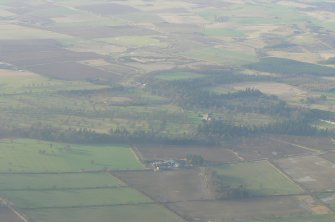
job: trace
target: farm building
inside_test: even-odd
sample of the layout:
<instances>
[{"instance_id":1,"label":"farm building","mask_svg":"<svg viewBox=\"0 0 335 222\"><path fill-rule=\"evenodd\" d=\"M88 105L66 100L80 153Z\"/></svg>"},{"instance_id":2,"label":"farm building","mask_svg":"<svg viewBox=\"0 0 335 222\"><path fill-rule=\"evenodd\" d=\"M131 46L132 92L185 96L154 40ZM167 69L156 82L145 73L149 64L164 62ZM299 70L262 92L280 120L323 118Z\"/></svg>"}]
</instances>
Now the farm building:
<instances>
[{"instance_id":1,"label":"farm building","mask_svg":"<svg viewBox=\"0 0 335 222\"><path fill-rule=\"evenodd\" d=\"M165 170L169 170L179 168L180 164L177 161L173 160L164 160L162 161L156 161L151 164L155 172L156 171Z\"/></svg>"}]
</instances>

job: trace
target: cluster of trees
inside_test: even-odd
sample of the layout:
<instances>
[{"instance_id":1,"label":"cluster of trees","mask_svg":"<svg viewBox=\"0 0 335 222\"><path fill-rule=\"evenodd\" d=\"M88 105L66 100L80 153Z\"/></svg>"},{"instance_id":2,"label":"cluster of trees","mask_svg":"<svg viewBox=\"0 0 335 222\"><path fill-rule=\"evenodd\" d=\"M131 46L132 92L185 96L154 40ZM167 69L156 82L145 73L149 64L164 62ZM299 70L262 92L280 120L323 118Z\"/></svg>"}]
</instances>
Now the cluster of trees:
<instances>
[{"instance_id":1,"label":"cluster of trees","mask_svg":"<svg viewBox=\"0 0 335 222\"><path fill-rule=\"evenodd\" d=\"M237 185L239 186L233 186L229 185L226 181L227 180L224 176L217 174L217 172L211 169L205 169L205 174L209 188L210 189L214 192L215 196L215 198L219 200L228 199L245 199L250 197L251 195L250 193L243 184Z\"/></svg>"},{"instance_id":2,"label":"cluster of trees","mask_svg":"<svg viewBox=\"0 0 335 222\"><path fill-rule=\"evenodd\" d=\"M191 108L192 109L198 108L203 109L209 109L223 107L234 111L259 113L264 114L287 116L292 110L285 102L274 96L269 96L256 89L251 89L251 88L225 94L218 94L205 89L206 87L215 85L221 82L227 83L234 82L247 81L250 77L243 76L244 80L240 75L230 75L223 77L209 76L214 79L204 78L179 81L151 81L149 87L152 93L168 98L172 102L187 109ZM254 76L250 79L256 78Z\"/></svg>"},{"instance_id":3,"label":"cluster of trees","mask_svg":"<svg viewBox=\"0 0 335 222\"><path fill-rule=\"evenodd\" d=\"M192 166L202 166L205 162L204 158L200 155L198 155L188 154L186 157L186 159L189 165L190 164Z\"/></svg>"},{"instance_id":4,"label":"cluster of trees","mask_svg":"<svg viewBox=\"0 0 335 222\"><path fill-rule=\"evenodd\" d=\"M293 120L292 118L288 120L282 121L257 127L243 126L236 126L230 123L220 120L216 120L205 122L198 127L199 138L201 138L205 141L216 143L220 143L220 141L237 137L246 136L250 136L266 134L280 134L284 135L307 136L326 136L330 134L326 129L320 129L311 125L310 123L305 121L302 119Z\"/></svg>"},{"instance_id":5,"label":"cluster of trees","mask_svg":"<svg viewBox=\"0 0 335 222\"><path fill-rule=\"evenodd\" d=\"M138 130L132 132L124 128L119 128L113 129L108 133L98 133L93 130L85 129L72 129L74 128L65 129L48 126L43 126L39 127L35 127L21 128L11 129L0 131L0 136L7 137L18 137L29 138L52 141L65 142L69 143L90 144L100 144L123 143L129 144L136 143L136 144L143 143L158 143L176 145L184 145L205 144L205 141L202 141L194 136L188 136L180 135L180 137L166 135L162 135L158 133L152 131Z\"/></svg>"}]
</instances>

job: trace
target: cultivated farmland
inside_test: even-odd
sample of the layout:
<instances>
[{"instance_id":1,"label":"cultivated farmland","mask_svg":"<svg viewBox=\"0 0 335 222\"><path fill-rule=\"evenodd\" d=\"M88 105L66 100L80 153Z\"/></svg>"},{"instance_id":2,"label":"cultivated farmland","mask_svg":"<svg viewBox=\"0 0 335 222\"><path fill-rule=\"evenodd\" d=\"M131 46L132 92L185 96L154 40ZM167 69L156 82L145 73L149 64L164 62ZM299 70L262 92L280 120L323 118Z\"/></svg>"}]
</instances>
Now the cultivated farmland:
<instances>
[{"instance_id":1,"label":"cultivated farmland","mask_svg":"<svg viewBox=\"0 0 335 222\"><path fill-rule=\"evenodd\" d=\"M129 0L125 1L87 0L28 0L22 1L0 0L0 222L156 222L333 222L335 210L334 191L335 139L335 21L335 4L329 0L285 0L275 1L253 0L170 0ZM173 167L163 167L173 162Z\"/></svg>"},{"instance_id":2,"label":"cultivated farmland","mask_svg":"<svg viewBox=\"0 0 335 222\"><path fill-rule=\"evenodd\" d=\"M1 162L0 169L1 172L14 173L65 172L73 172L97 170L120 169L139 169L143 168L141 164L135 158L129 147L123 146L103 146L81 145L64 144L33 140L2 140L0 144L1 154Z\"/></svg>"}]
</instances>

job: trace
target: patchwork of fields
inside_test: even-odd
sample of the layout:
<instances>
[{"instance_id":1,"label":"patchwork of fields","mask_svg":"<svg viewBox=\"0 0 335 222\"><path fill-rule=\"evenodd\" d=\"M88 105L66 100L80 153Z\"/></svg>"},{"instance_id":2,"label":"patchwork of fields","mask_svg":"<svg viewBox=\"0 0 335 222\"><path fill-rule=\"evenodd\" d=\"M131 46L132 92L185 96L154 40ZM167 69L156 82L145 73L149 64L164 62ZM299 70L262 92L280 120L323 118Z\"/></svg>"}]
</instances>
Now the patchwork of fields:
<instances>
[{"instance_id":1,"label":"patchwork of fields","mask_svg":"<svg viewBox=\"0 0 335 222\"><path fill-rule=\"evenodd\" d=\"M11 160L11 162L1 166L0 183L0 194L5 202L9 202L17 208L21 217L26 218L32 222L64 220L64 215L70 222L85 221L90 221L94 218L103 221L107 221L111 218L128 221L150 221L159 216L161 222L170 221L183 222L181 218L153 201L148 197L135 190L110 174L110 170L140 170L144 168L127 146L89 146L57 143L43 141L10 139L12 140L1 140L0 146L2 163L6 160ZM1 208L1 218L6 217L10 221L22 221L5 208ZM33 156L23 150L30 150L34 148L36 152ZM81 167L94 172L85 172Z\"/></svg>"},{"instance_id":2,"label":"patchwork of fields","mask_svg":"<svg viewBox=\"0 0 335 222\"><path fill-rule=\"evenodd\" d=\"M233 1L217 0L206 1L196 0L129 0L125 1L91 0L32 0L20 1L0 0L0 222L186 222L335 222L335 150L334 146L335 96L335 3L329 0L282 0L278 1L244 0ZM153 161L169 159L188 163L183 169L155 172L150 168ZM199 166L190 164L189 156L204 158Z\"/></svg>"}]
</instances>

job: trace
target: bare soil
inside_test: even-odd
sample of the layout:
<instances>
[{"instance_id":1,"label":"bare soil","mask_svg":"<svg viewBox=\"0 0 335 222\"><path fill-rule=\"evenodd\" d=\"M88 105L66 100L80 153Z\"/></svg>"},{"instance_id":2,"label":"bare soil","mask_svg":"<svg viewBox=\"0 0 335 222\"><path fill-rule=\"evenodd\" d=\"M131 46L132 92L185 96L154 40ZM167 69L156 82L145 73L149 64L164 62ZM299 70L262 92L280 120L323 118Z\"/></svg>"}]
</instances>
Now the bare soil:
<instances>
[{"instance_id":1,"label":"bare soil","mask_svg":"<svg viewBox=\"0 0 335 222\"><path fill-rule=\"evenodd\" d=\"M65 63L55 63L38 65L38 66L29 67L29 70L33 71L33 72L53 78L57 79L70 80L77 80L100 79L114 79L118 78L118 77L108 72L95 68L75 62L67 62Z\"/></svg>"},{"instance_id":2,"label":"bare soil","mask_svg":"<svg viewBox=\"0 0 335 222\"><path fill-rule=\"evenodd\" d=\"M318 156L306 156L302 157L299 157L283 159L275 161L279 167L295 181L300 184L305 188L312 192L333 191L335 190L335 164L329 161Z\"/></svg>"},{"instance_id":3,"label":"bare soil","mask_svg":"<svg viewBox=\"0 0 335 222\"><path fill-rule=\"evenodd\" d=\"M86 60L96 58L101 58L101 56L94 53L80 52L75 52L68 50L64 49L57 41L51 40L10 40L8 41L0 41L0 59L6 62L23 68L42 64L56 63L73 61Z\"/></svg>"},{"instance_id":4,"label":"bare soil","mask_svg":"<svg viewBox=\"0 0 335 222\"><path fill-rule=\"evenodd\" d=\"M277 139L279 138L268 136L264 136L260 137L252 137L240 138L237 140L230 143L225 144L225 148L228 148L239 154L243 159L248 160L269 159L267 158L275 159L287 157L291 156L312 154L313 151L296 146L292 145L289 143L279 142L282 141Z\"/></svg>"}]
</instances>

